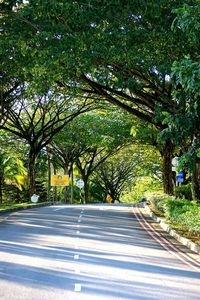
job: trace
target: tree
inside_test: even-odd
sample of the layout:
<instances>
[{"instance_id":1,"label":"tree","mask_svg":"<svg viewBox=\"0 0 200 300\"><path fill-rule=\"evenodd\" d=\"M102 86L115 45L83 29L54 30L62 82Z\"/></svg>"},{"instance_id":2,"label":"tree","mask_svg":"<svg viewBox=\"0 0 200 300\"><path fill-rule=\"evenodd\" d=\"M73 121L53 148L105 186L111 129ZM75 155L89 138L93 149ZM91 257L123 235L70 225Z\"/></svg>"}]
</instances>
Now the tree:
<instances>
[{"instance_id":1,"label":"tree","mask_svg":"<svg viewBox=\"0 0 200 300\"><path fill-rule=\"evenodd\" d=\"M185 3L191 3L191 0L163 1L125 1L122 8L121 1L85 1L81 3L71 0L64 3L59 0L48 3L41 0L36 2L32 1L15 7L14 11L6 16L3 20L4 39L2 43L2 52L7 65L12 63L15 58L28 77L32 77L34 81L40 88L43 81L49 84L53 82L63 87L67 87L82 96L85 91L97 99L102 99L123 109L154 126L159 132L169 126L162 123L163 119L162 111L166 111L173 115L177 112L178 104L172 96L173 85L169 76L173 61L181 58L188 47L187 40L182 32L178 35L170 29L176 14L171 11ZM175 148L170 138L165 140L162 153L163 157L164 191L171 194L173 189L172 182L171 159ZM8 52L3 50L8 48L12 50Z\"/></svg>"},{"instance_id":2,"label":"tree","mask_svg":"<svg viewBox=\"0 0 200 300\"><path fill-rule=\"evenodd\" d=\"M4 114L1 121L0 128L5 130L26 141L29 146L29 164L28 168L29 172L29 184L30 196L35 192L35 163L39 153L45 146L49 144L54 135L60 131L66 124L74 119L78 115L90 109L90 103L86 101L80 101L80 103L73 106L73 99L67 96L64 96L54 92L52 90L44 96L28 94L29 98L26 97L23 93L17 98L13 104Z\"/></svg>"},{"instance_id":3,"label":"tree","mask_svg":"<svg viewBox=\"0 0 200 300\"><path fill-rule=\"evenodd\" d=\"M168 124L168 128L161 134L165 137L168 134L180 148L180 154L181 158L180 163L182 168L189 169L192 173L192 178L194 199L200 200L200 125L199 121L200 115L200 86L199 82L200 74L199 63L200 65L199 52L199 42L200 28L199 24L200 18L200 1L194 1L192 5L185 5L176 10L177 16L173 24L173 28L176 33L179 34L179 32L184 33L185 39L187 39L188 47L185 49L183 58L175 61L172 68L175 88L173 96L178 105L177 113L173 114L166 112L164 113L165 117L165 123Z\"/></svg>"},{"instance_id":4,"label":"tree","mask_svg":"<svg viewBox=\"0 0 200 300\"><path fill-rule=\"evenodd\" d=\"M97 169L95 173L96 176L93 180L97 186L100 186L101 190L103 190L105 197L105 199L108 194L112 199L112 203L116 200L120 201L120 196L122 192L129 183L130 185L130 180L134 178L135 172L136 160L132 158L132 161L125 156L121 156L119 151L119 155L114 156L114 157L103 162Z\"/></svg>"},{"instance_id":5,"label":"tree","mask_svg":"<svg viewBox=\"0 0 200 300\"><path fill-rule=\"evenodd\" d=\"M82 127L77 125L75 120L66 125L59 133L55 135L50 144L48 147L49 151L52 156L51 160L64 170L64 174L70 175L68 176L70 177L74 176L73 175L73 166L77 160L85 150L85 137L82 135L80 135L81 130L82 132ZM70 202L68 190L68 187L65 187L65 202Z\"/></svg>"},{"instance_id":6,"label":"tree","mask_svg":"<svg viewBox=\"0 0 200 300\"><path fill-rule=\"evenodd\" d=\"M19 142L15 140L12 136L1 131L0 140L0 145L1 143L0 150L0 204L2 204L3 200L3 198L6 199L3 196L3 188L5 187L5 183L9 183L11 185L16 187L18 191L21 191L23 186L24 186L26 181L27 171L24 165L24 163L21 156L16 150L17 143L19 148Z\"/></svg>"},{"instance_id":7,"label":"tree","mask_svg":"<svg viewBox=\"0 0 200 300\"><path fill-rule=\"evenodd\" d=\"M84 182L84 192L85 202L88 202L89 193L89 189L88 185L90 176L98 166L110 156L117 152L122 147L131 141L130 131L132 122L125 114L121 114L117 111L112 110L108 113L103 110L100 110L93 113L87 113L78 117L74 120L61 132L54 138L51 144L53 152L56 156L65 172L70 173L70 168L75 162L78 168Z\"/></svg>"}]
</instances>

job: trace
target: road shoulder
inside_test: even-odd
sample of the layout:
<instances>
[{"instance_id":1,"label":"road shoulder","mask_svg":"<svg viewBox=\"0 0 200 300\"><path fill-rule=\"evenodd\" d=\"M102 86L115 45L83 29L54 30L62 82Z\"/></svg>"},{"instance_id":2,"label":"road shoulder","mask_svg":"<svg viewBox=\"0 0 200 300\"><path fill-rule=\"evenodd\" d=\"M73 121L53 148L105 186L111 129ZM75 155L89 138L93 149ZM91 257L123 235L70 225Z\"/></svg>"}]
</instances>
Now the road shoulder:
<instances>
[{"instance_id":1,"label":"road shoulder","mask_svg":"<svg viewBox=\"0 0 200 300\"><path fill-rule=\"evenodd\" d=\"M199 263L200 263L200 251L199 246L189 240L182 237L175 231L170 228L164 221L163 219L159 218L153 213L150 210L150 209L145 206L138 206L139 209L145 219L154 229L156 231L182 252L188 255ZM191 247L191 243L195 244Z\"/></svg>"}]
</instances>

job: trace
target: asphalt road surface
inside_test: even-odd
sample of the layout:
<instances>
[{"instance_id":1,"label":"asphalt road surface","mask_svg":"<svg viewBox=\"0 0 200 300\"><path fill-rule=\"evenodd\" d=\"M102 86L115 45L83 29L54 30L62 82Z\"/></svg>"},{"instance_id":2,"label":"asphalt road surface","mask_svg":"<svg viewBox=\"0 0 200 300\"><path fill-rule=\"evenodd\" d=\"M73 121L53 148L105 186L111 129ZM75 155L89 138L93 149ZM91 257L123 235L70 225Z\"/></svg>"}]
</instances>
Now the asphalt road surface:
<instances>
[{"instance_id":1,"label":"asphalt road surface","mask_svg":"<svg viewBox=\"0 0 200 300\"><path fill-rule=\"evenodd\" d=\"M179 251L179 245L171 246L171 238L165 239L161 231L155 232L150 219L146 221L141 214L138 208L127 205L96 205L74 206L59 205L27 210L13 213L7 219L0 223L0 300L64 300L131 299L169 299L200 299L200 261L198 255L194 255L184 247Z\"/></svg>"}]
</instances>

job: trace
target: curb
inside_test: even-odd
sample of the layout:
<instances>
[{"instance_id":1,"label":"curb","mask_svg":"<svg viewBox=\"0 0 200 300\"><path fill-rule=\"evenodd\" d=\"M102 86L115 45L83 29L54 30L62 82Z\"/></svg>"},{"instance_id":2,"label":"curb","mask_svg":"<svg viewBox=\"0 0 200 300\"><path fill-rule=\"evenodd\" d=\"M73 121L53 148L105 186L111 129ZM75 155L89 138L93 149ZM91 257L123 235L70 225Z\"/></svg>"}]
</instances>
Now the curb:
<instances>
[{"instance_id":1,"label":"curb","mask_svg":"<svg viewBox=\"0 0 200 300\"><path fill-rule=\"evenodd\" d=\"M23 210L28 209L36 208L46 206L54 205L54 203L52 202L47 202L45 203L39 203L34 205L30 205L16 208L9 209L5 209L5 210L0 212L0 222L5 221L3 220L7 219L9 213L13 213L14 212Z\"/></svg>"},{"instance_id":2,"label":"curb","mask_svg":"<svg viewBox=\"0 0 200 300\"><path fill-rule=\"evenodd\" d=\"M170 228L169 225L166 224L162 218L156 216L150 209L146 204L144 207L144 208L149 215L158 223L159 223L163 230L167 232L178 241L185 246L194 252L198 254L200 254L200 246L191 241L190 239L183 237L173 229Z\"/></svg>"}]
</instances>

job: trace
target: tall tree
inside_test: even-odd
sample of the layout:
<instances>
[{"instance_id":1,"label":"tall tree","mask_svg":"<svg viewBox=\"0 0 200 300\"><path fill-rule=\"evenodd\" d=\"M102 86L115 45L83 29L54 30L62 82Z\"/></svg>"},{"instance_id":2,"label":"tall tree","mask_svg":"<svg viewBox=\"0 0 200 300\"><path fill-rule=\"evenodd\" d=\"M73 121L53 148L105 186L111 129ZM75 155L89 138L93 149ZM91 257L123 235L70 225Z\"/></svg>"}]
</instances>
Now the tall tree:
<instances>
[{"instance_id":1,"label":"tall tree","mask_svg":"<svg viewBox=\"0 0 200 300\"><path fill-rule=\"evenodd\" d=\"M44 80L49 84L55 82L64 87L71 89L75 86L75 92L81 94L86 91L98 99L102 99L123 109L143 120L153 124L158 131L165 129L168 125L162 123L163 119L162 111L166 111L172 114L176 113L179 104L172 96L173 87L169 76L174 59L180 59L188 46L184 33L177 34L171 30L171 25L176 15L172 10L185 3L192 3L192 0L162 1L125 1L122 6L121 1L92 1L88 0L81 3L71 0L64 3L59 0L48 2L40 1L31 1L19 6L3 20L4 38L2 45L4 58L8 65L12 63L11 57L17 60L17 64L21 64L21 69L25 70L27 76L32 77L39 87ZM171 193L173 188L172 181L171 160L174 148L171 139L166 139L162 153L163 157L164 187L165 192ZM9 44L9 52L3 51L8 49Z\"/></svg>"},{"instance_id":2,"label":"tall tree","mask_svg":"<svg viewBox=\"0 0 200 300\"><path fill-rule=\"evenodd\" d=\"M175 89L173 96L178 105L178 109L176 113L172 114L168 112L164 112L165 118L165 122L169 125L167 129L164 130L163 135L169 135L180 148L181 164L183 168L189 169L192 174L192 182L194 199L200 201L200 121L199 123L200 115L200 71L199 67L200 61L199 54L200 46L199 42L200 30L200 3L198 0L191 3L194 5L184 5L174 11L178 15L173 24L173 29L176 34L184 34L184 38L187 39L188 47L184 51L184 56L181 60L176 60L173 65L173 74Z\"/></svg>"},{"instance_id":3,"label":"tall tree","mask_svg":"<svg viewBox=\"0 0 200 300\"><path fill-rule=\"evenodd\" d=\"M35 192L35 163L38 155L42 148L49 144L54 135L60 131L67 123L71 121L80 114L90 109L90 104L85 100L73 106L74 99L67 96L66 97L57 93L50 92L44 96L29 94L28 100L25 95L22 93L15 102L4 114L1 121L0 128L12 133L27 142L29 146L29 184L30 196Z\"/></svg>"},{"instance_id":4,"label":"tall tree","mask_svg":"<svg viewBox=\"0 0 200 300\"><path fill-rule=\"evenodd\" d=\"M109 194L112 199L112 203L116 200L120 200L120 196L125 187L129 184L130 184L130 180L134 177L135 173L134 169L137 163L137 161L132 159L132 161L125 156L126 157L120 155L120 152L119 155L103 162L97 169L95 173L95 179L96 185L99 185L104 192L105 197Z\"/></svg>"},{"instance_id":5,"label":"tall tree","mask_svg":"<svg viewBox=\"0 0 200 300\"><path fill-rule=\"evenodd\" d=\"M8 134L5 132L0 131L0 204L3 202L3 197L4 199L5 201L5 195L3 196L3 189L8 181L10 185L11 186L15 186L19 192L20 190L21 192L23 186L25 185L27 177L27 171L22 160L23 157L19 151L19 141L15 140L13 136Z\"/></svg>"},{"instance_id":6,"label":"tall tree","mask_svg":"<svg viewBox=\"0 0 200 300\"><path fill-rule=\"evenodd\" d=\"M99 165L109 157L118 151L123 146L130 142L132 138L130 135L130 131L132 123L130 119L126 117L126 114L120 114L117 112L111 110L109 114L102 111L94 113L89 113L78 117L66 127L66 131L60 134L54 139L52 144L54 151L58 156L58 158L65 169L75 161L84 182L84 188L85 202L88 202L89 198L89 189L88 185L90 176ZM63 134L62 140L58 137Z\"/></svg>"}]
</instances>

